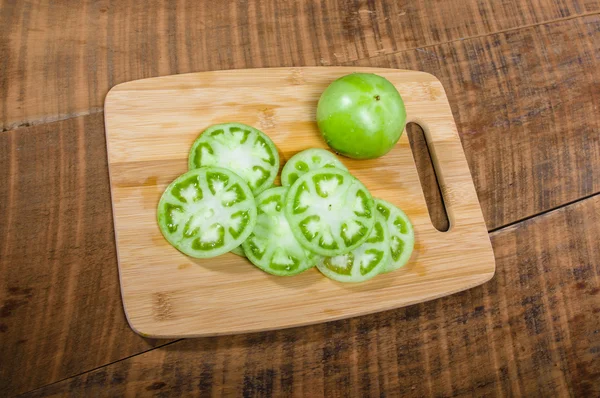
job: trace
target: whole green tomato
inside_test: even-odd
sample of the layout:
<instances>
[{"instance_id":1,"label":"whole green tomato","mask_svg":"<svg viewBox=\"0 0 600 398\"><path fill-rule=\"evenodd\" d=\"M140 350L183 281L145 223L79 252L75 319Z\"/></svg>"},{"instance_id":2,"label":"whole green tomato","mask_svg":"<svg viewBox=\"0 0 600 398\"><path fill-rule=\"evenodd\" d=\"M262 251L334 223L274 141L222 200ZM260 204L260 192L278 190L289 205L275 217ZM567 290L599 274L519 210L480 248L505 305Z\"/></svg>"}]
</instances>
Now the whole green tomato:
<instances>
[{"instance_id":1,"label":"whole green tomato","mask_svg":"<svg viewBox=\"0 0 600 398\"><path fill-rule=\"evenodd\" d=\"M399 139L405 127L406 121L406 112L403 100L395 86L386 79L378 75L365 73L354 73L341 77L330 84L322 94L318 103L317 112L317 124L328 145L338 153L355 159L367 159L379 157L389 152Z\"/></svg>"}]
</instances>

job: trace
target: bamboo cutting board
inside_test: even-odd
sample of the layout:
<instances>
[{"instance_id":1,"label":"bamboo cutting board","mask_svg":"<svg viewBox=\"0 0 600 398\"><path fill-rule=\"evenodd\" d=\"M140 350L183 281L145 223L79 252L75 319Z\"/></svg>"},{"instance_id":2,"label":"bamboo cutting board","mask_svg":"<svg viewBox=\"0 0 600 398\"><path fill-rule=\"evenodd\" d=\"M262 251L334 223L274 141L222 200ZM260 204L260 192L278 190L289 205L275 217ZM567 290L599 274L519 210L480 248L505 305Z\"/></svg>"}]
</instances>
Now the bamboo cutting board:
<instances>
[{"instance_id":1,"label":"bamboo cutting board","mask_svg":"<svg viewBox=\"0 0 600 398\"><path fill-rule=\"evenodd\" d=\"M128 322L136 332L149 337L189 337L239 333L297 326L361 315L422 302L464 290L489 280L495 272L494 256L479 203L444 89L436 77L422 72L390 69L342 67L307 67L218 71L153 78L120 84L109 92L105 105L106 133L121 290ZM412 221L415 231L415 247L411 260L404 268L358 284L341 284L325 278L315 268L294 277L275 277L262 272L244 259L231 254L204 260L189 258L170 246L162 236L156 222L156 206L165 186L187 170L187 155L193 140L211 124L235 121L255 126L270 136L280 151L281 166L296 152L313 147L326 148L315 123L316 105L321 92L337 77L356 71L376 73L385 77L395 85L405 100L408 120L422 125L428 140L451 225L448 232L440 232L432 226L406 133L390 153L378 159L361 161L340 158L350 171L364 183L374 196L390 201L404 210Z\"/></svg>"}]
</instances>

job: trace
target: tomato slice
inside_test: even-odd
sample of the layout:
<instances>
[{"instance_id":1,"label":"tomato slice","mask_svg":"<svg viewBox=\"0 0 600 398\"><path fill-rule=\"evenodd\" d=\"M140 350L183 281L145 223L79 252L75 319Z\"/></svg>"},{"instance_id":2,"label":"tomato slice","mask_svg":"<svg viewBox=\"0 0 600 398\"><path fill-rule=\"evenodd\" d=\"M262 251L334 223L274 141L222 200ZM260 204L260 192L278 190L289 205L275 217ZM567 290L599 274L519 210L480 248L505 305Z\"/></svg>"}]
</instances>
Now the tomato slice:
<instances>
[{"instance_id":1,"label":"tomato slice","mask_svg":"<svg viewBox=\"0 0 600 398\"><path fill-rule=\"evenodd\" d=\"M366 241L357 248L346 254L333 257L325 257L317 266L320 272L329 278L341 282L362 282L372 278L386 269L390 262L391 258L391 253L389 249L389 234L385 219L380 214L376 214L374 225Z\"/></svg>"},{"instance_id":2,"label":"tomato slice","mask_svg":"<svg viewBox=\"0 0 600 398\"><path fill-rule=\"evenodd\" d=\"M217 167L202 167L187 172L176 179L167 187L158 204L157 216L159 227L166 240L183 253L192 257L201 258L213 257L230 251L241 244L251 233L256 222L257 211L255 201L251 191L244 179L229 170Z\"/></svg>"},{"instance_id":3,"label":"tomato slice","mask_svg":"<svg viewBox=\"0 0 600 398\"><path fill-rule=\"evenodd\" d=\"M277 175L279 168L279 157L277 149L271 139L261 131L248 125L237 123L227 123L214 125L205 130L194 142L190 151L188 163L189 169L193 169L204 166L216 166L226 168L236 173L246 180L255 196L272 185Z\"/></svg>"},{"instance_id":4,"label":"tomato slice","mask_svg":"<svg viewBox=\"0 0 600 398\"><path fill-rule=\"evenodd\" d=\"M324 256L335 256L347 253L361 245L367 238L373 226L376 213L372 196L363 184L347 172L336 168L322 168L309 172L298 178L290 188L286 201L285 213L296 239L305 247L311 251Z\"/></svg>"},{"instance_id":5,"label":"tomato slice","mask_svg":"<svg viewBox=\"0 0 600 398\"><path fill-rule=\"evenodd\" d=\"M392 271L402 267L409 261L414 247L414 229L408 217L402 210L390 203L380 199L376 199L375 202L378 213L382 215L386 221L387 226L390 234L390 243L391 261L384 272Z\"/></svg>"},{"instance_id":6,"label":"tomato slice","mask_svg":"<svg viewBox=\"0 0 600 398\"><path fill-rule=\"evenodd\" d=\"M246 257L245 253L242 246L240 245L231 250L231 253L235 254L242 257Z\"/></svg>"},{"instance_id":7,"label":"tomato slice","mask_svg":"<svg viewBox=\"0 0 600 398\"><path fill-rule=\"evenodd\" d=\"M262 192L256 199L258 215L256 225L253 231L243 244L244 251L249 260L259 268L271 274L282 276L289 276L298 274L316 265L320 257L304 248L295 238L283 211L288 187L275 187Z\"/></svg>"},{"instance_id":8,"label":"tomato slice","mask_svg":"<svg viewBox=\"0 0 600 398\"><path fill-rule=\"evenodd\" d=\"M347 171L347 169L341 161L332 153L326 150L317 148L312 148L300 152L290 158L282 169L281 178L281 182L283 186L290 186L301 176L305 174L309 171L325 167L333 167Z\"/></svg>"}]
</instances>

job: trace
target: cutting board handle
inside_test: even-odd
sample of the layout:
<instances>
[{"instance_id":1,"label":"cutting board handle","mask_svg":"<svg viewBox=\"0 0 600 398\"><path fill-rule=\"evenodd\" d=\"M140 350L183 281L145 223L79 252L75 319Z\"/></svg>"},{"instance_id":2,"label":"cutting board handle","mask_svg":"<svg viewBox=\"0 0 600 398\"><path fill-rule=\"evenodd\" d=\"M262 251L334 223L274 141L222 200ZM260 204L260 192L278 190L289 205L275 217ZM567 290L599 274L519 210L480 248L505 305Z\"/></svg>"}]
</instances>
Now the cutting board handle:
<instances>
[{"instance_id":1,"label":"cutting board handle","mask_svg":"<svg viewBox=\"0 0 600 398\"><path fill-rule=\"evenodd\" d=\"M449 228L446 232L452 232L473 218L474 213L482 216L479 202L463 149L454 120L447 118L441 118L433 115L423 115L413 118L408 122L417 124L422 128L429 150L430 155L441 193L449 223ZM451 112L448 102L440 103L440 107L447 107L447 113ZM444 89L436 79L440 89Z\"/></svg>"}]
</instances>

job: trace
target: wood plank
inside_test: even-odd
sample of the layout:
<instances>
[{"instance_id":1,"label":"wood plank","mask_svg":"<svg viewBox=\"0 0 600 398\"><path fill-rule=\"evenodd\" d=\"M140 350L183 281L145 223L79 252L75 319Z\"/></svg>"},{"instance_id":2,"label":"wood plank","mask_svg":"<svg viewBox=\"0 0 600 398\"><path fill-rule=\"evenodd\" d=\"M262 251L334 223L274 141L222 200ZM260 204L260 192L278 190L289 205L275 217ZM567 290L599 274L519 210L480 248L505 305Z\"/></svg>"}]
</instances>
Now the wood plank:
<instances>
[{"instance_id":1,"label":"wood plank","mask_svg":"<svg viewBox=\"0 0 600 398\"><path fill-rule=\"evenodd\" d=\"M340 0L291 2L282 0L230 2L226 7L220 3L185 0L161 2L73 0L56 2L45 0L20 1L2 0L0 4L0 53L3 61L0 65L0 129L9 129L21 125L36 124L99 111L110 87L125 81L184 72L256 67L329 65L521 27L600 11L600 1L596 0L508 0L500 2L492 0L469 0L394 2L386 0Z\"/></svg>"},{"instance_id":2,"label":"wood plank","mask_svg":"<svg viewBox=\"0 0 600 398\"><path fill-rule=\"evenodd\" d=\"M43 397L66 395L129 395L153 392L168 395L187 393L242 396L378 396L399 391L404 396L596 396L600 393L600 310L600 195L588 199L492 234L498 267L497 275L491 282L463 293L412 307L348 320L295 329L239 336L183 340L36 391L26 396Z\"/></svg>"},{"instance_id":3,"label":"wood plank","mask_svg":"<svg viewBox=\"0 0 600 398\"><path fill-rule=\"evenodd\" d=\"M7 395L25 391L168 342L147 340L134 333L126 323L119 291L102 115L100 114L0 134L0 213L2 217L0 224L0 364L0 392Z\"/></svg>"},{"instance_id":4,"label":"wood plank","mask_svg":"<svg viewBox=\"0 0 600 398\"><path fill-rule=\"evenodd\" d=\"M415 247L410 262L400 270L381 275L358 285L336 283L326 278L314 268L292 278L274 277L251 265L246 259L233 255L204 259L188 258L165 241L156 222L156 207L168 184L186 171L190 146L205 127L226 121L234 121L260 127L277 145L281 166L296 153L309 148L328 148L313 119L320 94L332 81L357 69L350 67L289 68L251 69L195 73L128 82L113 88L106 99L105 118L120 279L127 318L134 329L146 337L193 337L251 332L304 325L361 315L434 299L476 286L490 279L494 273L494 259L487 230L447 99L439 81L430 74L416 71L376 68L361 68L363 73L377 73L392 82L402 93L409 121L418 120L426 129L452 228L443 234L432 225L408 139L405 134L389 153L377 159L363 160L340 158L349 171L365 185L373 196L393 203L408 215L415 229ZM227 106L214 106L216 96Z\"/></svg>"},{"instance_id":5,"label":"wood plank","mask_svg":"<svg viewBox=\"0 0 600 398\"><path fill-rule=\"evenodd\" d=\"M494 229L600 191L600 174L589 171L600 169L600 114L597 109L600 99L600 15L591 16L415 50L354 62L352 65L418 69L432 73L441 80L448 95L489 229Z\"/></svg>"},{"instance_id":6,"label":"wood plank","mask_svg":"<svg viewBox=\"0 0 600 398\"><path fill-rule=\"evenodd\" d=\"M105 330L99 328L99 319L94 330L88 329L88 323L94 324L88 317L95 313L112 314L104 323L113 322L113 317L122 317L122 305L118 292L116 272L116 262L95 259L84 264L81 259L102 257L108 255L101 250L112 250L114 254L108 187L95 178L79 183L84 185L99 184L85 199L89 202L94 198L102 202L98 205L88 204L74 212L73 201L82 200L72 191L63 202L56 197L58 183L74 178L72 168L56 167L56 157L61 152L56 141L57 131L62 131L63 142L69 143L73 140L96 142L83 151L83 157L89 161L87 176L92 176L107 172L101 116L94 115L78 119L76 129L73 121L26 129L0 134L1 149L0 154L0 173L4 173L2 180L13 182L0 184L0 213L4 215L0 227L1 246L0 263L3 278L13 278L9 281L35 281L39 294L33 304L21 306L12 312L9 325L7 319L0 319L3 330L11 325L19 325L20 330L37 330L43 323L44 331L36 331L37 338L27 338L27 347L23 346L25 338L13 328L2 333L0 363L15 363L8 369L4 369L1 380L9 384L5 391L24 391L80 373L146 349L149 345L136 339L126 325L124 317ZM537 150L545 149L549 154L557 147L567 147L570 160L564 155L561 164L567 169L560 174L562 182L575 189L573 185L579 185L578 179L587 182L581 192L597 192L597 175L591 172L584 174L580 170L597 170L597 137L590 133L598 130L589 103L597 100L597 81L595 77L598 57L597 18L591 17L571 20L575 27L564 27L562 22L537 28L534 35L526 28L521 39L516 31L510 34L511 44L522 49L528 64L521 67L511 65L512 74L517 73L515 79L523 84L530 81L532 92L522 90L520 97L514 97L514 107L535 97L542 106L542 111L536 113L536 107L530 104L525 111L519 111L525 125L542 126L541 130L517 130L521 136L527 132L541 134L548 128L555 129L546 120L553 114L547 107L561 95L566 96L567 101L558 107L561 117L554 118L553 123L557 123L556 131L576 131L580 132L561 135L538 136L535 140ZM67 208L73 221L87 228L94 222L99 232L99 241L108 248L87 253L80 246L77 250L66 245L68 239L75 241L79 235L69 232L61 243L62 251L58 252L56 248L58 214ZM73 282L67 285L63 276L43 279L40 275L51 275L48 263L57 269L63 263L70 264L74 262L78 265L72 272L93 276L91 280L100 278L103 288L108 292L106 297L97 297L82 287L72 294ZM53 343L56 337L80 344L88 344L90 340L78 340L80 336L91 336L111 334L113 329L116 336L117 346L108 350L97 345L91 355L81 350L67 350L59 363L50 368L47 361L40 359L46 356L51 358L63 349ZM517 195L521 191L513 191L515 195L504 199L502 205L514 212L509 214L507 210L491 224L489 216L495 214L498 204L486 196L479 195L489 227L503 225L508 220L514 220L532 215L528 204ZM482 37L452 45L468 42L477 52L461 55L476 61L478 57L508 62L514 54L505 43L501 46L491 43L489 50L486 43L475 45ZM499 173L502 177L495 176L477 177L479 172L470 167L480 191L484 187L488 192L493 192L493 186L482 178L500 180L507 178L501 166L506 164L513 168L509 154L504 152L502 162L491 160L501 152L486 149L489 163L497 165L494 173ZM317 380L316 376L324 371L322 367L302 368L320 358L320 352L306 351L292 365L305 376ZM48 318L43 314L46 298L43 294L50 293L62 304L69 302L78 317L74 318L72 314L63 316L55 309L53 318ZM533 66L537 63L546 62L544 57L533 57L535 51L526 51L528 47L522 45L527 39L546 43L546 48L556 48L557 53L547 51L548 66ZM494 83L499 87L509 87L511 80L489 71L482 75L486 78L484 90L477 89L477 94L490 90ZM543 197L547 204L562 203L554 197L576 197L561 188L553 188ZM552 163L538 161L518 163L523 175L533 172L531 168L551 167ZM494 108L488 109L472 99L469 106L479 109L482 120L494 120ZM467 146L464 133L463 142L467 156L481 156L485 147L476 143ZM321 381L311 381L311 385L303 385L304 391L317 393L325 388ZM3 280L0 289L2 306L6 300L22 300L8 296L8 283ZM436 370L440 375L441 361L438 356L435 362L427 365L424 371ZM457 119L461 124L463 105L451 101ZM63 155L70 159L79 155L71 143ZM441 60L423 58L423 65L434 65ZM35 252L35 256L21 257L20 252L26 249ZM423 372L415 365L411 378L417 382L416 374ZM34 236L40 243L30 247L29 235ZM417 62L420 51L415 51L412 56L415 60L414 68L420 66ZM220 356L218 364L209 361L207 366L221 366L224 357ZM48 193L48 197L42 200L35 189ZM569 80L576 74L589 83L583 85L576 78ZM455 90L468 90L470 85L456 85ZM570 47L578 47L582 54L575 56ZM547 73L546 78L525 71L541 72ZM469 304L468 294L463 294L465 309ZM424 324L412 327L426 332ZM393 369L399 367L392 362L385 365ZM448 87L448 83L444 82L449 96L454 95ZM450 46L447 51L451 53L460 51ZM62 228L70 227L70 223L61 222ZM548 207L535 204L534 210ZM560 38L571 45L567 47L561 43ZM418 306L406 311L421 311ZM456 64L446 61L447 65L457 68ZM568 73L568 68L574 68L573 76ZM13 204L14 198L18 198L21 204ZM3 254L9 250L12 254L10 258ZM496 101L503 101L502 96L495 96ZM386 354L391 357L400 354L394 352ZM496 129L497 134L505 133L503 129ZM479 68L488 69L482 61ZM502 122L504 116L498 116L497 122ZM572 178L567 178L565 172L572 173ZM531 190L525 190L525 195L532 195ZM364 350L376 349L372 344ZM581 142L588 138L587 147ZM544 178L551 179L553 175L547 174ZM382 336L389 329L377 333ZM28 145L17 146L17 141ZM581 114L589 110L586 118ZM440 73L442 80L449 79ZM332 348L336 343L329 340ZM387 350L394 346L384 345ZM29 220L19 225L20 220ZM502 189L511 188L505 184ZM534 45L537 52L542 50ZM527 141L521 137L520 143ZM433 335L436 340L442 337ZM79 316L86 320L80 322ZM456 75L461 75L456 68ZM63 281L56 285L56 280ZM432 336L429 331L425 336ZM105 209L93 211L89 209Z\"/></svg>"}]
</instances>

